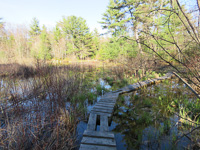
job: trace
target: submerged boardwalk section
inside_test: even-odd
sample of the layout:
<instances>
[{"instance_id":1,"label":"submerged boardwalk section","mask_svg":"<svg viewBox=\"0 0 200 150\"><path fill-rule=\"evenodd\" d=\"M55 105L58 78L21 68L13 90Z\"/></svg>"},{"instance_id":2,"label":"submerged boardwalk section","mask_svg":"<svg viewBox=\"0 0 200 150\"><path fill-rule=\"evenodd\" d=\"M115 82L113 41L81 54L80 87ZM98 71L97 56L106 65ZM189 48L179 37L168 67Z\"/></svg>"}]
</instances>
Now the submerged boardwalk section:
<instances>
[{"instance_id":1,"label":"submerged boardwalk section","mask_svg":"<svg viewBox=\"0 0 200 150\"><path fill-rule=\"evenodd\" d=\"M137 90L143 87L158 83L164 80L172 78L175 75L172 73L167 73L165 76L154 79L144 81L131 85L129 85L125 87L112 92L106 93L96 104L91 111L89 118L87 128L84 132L82 142L81 140L80 150L116 150L116 143L114 135L114 133L110 132L108 122L109 118L111 118L114 108L116 102L119 95L125 93ZM100 118L100 131L96 131L97 123L97 118Z\"/></svg>"}]
</instances>

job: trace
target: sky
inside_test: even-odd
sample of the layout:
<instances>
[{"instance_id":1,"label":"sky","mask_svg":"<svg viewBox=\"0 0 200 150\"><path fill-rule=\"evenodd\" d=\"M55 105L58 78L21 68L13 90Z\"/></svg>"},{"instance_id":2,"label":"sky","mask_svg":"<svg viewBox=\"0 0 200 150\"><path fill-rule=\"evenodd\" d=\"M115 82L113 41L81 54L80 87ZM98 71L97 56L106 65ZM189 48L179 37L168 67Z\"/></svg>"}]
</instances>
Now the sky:
<instances>
[{"instance_id":1,"label":"sky","mask_svg":"<svg viewBox=\"0 0 200 150\"><path fill-rule=\"evenodd\" d=\"M78 17L81 17L85 19L90 29L90 31L93 31L96 27L100 33L103 33L101 26L97 21L101 21L102 15L106 10L106 8L109 2L109 0L0 0L0 18L3 18L3 22L19 25L20 24L24 24L29 26L31 23L33 18L36 17L39 21L41 28L43 24L48 28L50 29L54 27L55 27L56 23L60 21L61 21L63 16L69 16L74 15Z\"/></svg>"}]
</instances>

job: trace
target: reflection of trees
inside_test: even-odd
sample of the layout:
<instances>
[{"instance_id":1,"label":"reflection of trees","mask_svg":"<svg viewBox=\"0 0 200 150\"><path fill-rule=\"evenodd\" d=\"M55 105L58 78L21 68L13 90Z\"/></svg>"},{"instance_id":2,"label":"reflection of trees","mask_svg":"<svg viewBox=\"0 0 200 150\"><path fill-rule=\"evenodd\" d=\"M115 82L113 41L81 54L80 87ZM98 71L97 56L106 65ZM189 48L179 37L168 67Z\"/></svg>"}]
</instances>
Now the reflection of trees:
<instances>
[{"instance_id":1,"label":"reflection of trees","mask_svg":"<svg viewBox=\"0 0 200 150\"><path fill-rule=\"evenodd\" d=\"M143 89L141 91L137 91L139 95L135 95L131 98L127 100L125 97L120 97L117 104L117 110L115 111L113 120L117 125L113 131L123 134L123 139L127 145L128 149L160 149L164 148L169 149L180 149L184 145L191 144L191 140L181 138L184 137L183 132L187 132L192 128L191 123L189 126L185 124L180 125L180 111L182 107L186 109L182 115L186 114L185 118L186 117L192 117L192 115L199 113L199 109L200 103L195 101L192 96L191 93L186 90L184 86L173 81L171 82L165 80L164 84L154 86ZM179 114L179 116L177 119L177 114ZM183 120L184 116L181 119ZM178 140L178 142L174 142Z\"/></svg>"},{"instance_id":2,"label":"reflection of trees","mask_svg":"<svg viewBox=\"0 0 200 150\"><path fill-rule=\"evenodd\" d=\"M129 99L129 103L124 103L124 98L121 97L121 100L119 100L117 105L118 109L115 111L113 120L117 125L113 131L116 132L121 133L123 136L124 134L123 139L127 145L128 149L141 149L144 145L146 149L147 148L146 146L150 147L154 149L155 147L159 148L161 146L160 144L161 140L159 138L164 135L168 135L169 137L170 131L169 133L170 127L170 114L167 107L171 101L166 101L166 99L156 100L155 96L149 97L145 96L144 91L141 91L143 92L138 95L140 95L139 97L135 97L134 100ZM161 126L164 131L160 132ZM152 130L156 130L155 134ZM164 101L161 103L160 101Z\"/></svg>"},{"instance_id":3,"label":"reflection of trees","mask_svg":"<svg viewBox=\"0 0 200 150\"><path fill-rule=\"evenodd\" d=\"M114 115L115 117L113 118L117 125L113 131L116 132L120 133L124 135L124 141L126 142L128 149L139 149L142 142L142 134L144 129L148 126L152 124L152 121L151 121L147 123L148 119L144 118L144 114L137 115L135 112L135 109L128 109L127 111L123 111L123 110L118 104L119 108L115 113ZM145 113L145 115L150 116L150 114Z\"/></svg>"}]
</instances>

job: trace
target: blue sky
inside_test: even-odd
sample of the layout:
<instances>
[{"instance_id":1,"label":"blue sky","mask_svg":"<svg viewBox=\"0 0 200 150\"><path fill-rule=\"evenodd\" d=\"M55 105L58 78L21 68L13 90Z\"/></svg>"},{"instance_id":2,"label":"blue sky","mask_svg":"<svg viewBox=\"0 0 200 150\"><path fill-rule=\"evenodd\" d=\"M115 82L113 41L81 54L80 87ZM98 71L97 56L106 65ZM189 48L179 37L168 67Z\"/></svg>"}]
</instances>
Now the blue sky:
<instances>
[{"instance_id":1,"label":"blue sky","mask_svg":"<svg viewBox=\"0 0 200 150\"><path fill-rule=\"evenodd\" d=\"M86 20L89 27L91 31L95 28L97 28L102 33L101 26L97 21L101 21L102 15L106 10L106 8L109 2L109 0L0 0L0 18L3 18L3 21L8 23L15 24L22 24L29 25L34 17L35 17L39 20L40 24L40 26L45 25L49 28L51 28L55 26L56 22L60 21L62 18L62 16L66 16L75 15L75 16L84 18Z\"/></svg>"}]
</instances>

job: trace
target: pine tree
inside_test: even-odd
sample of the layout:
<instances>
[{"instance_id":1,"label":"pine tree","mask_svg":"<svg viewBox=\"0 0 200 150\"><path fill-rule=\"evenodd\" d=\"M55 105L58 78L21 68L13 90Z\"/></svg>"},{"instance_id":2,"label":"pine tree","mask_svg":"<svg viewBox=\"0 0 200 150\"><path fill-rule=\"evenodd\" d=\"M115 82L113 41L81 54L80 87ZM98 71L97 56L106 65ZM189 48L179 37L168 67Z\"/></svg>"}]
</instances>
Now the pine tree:
<instances>
[{"instance_id":1,"label":"pine tree","mask_svg":"<svg viewBox=\"0 0 200 150\"><path fill-rule=\"evenodd\" d=\"M32 23L30 26L30 31L29 32L31 36L35 36L40 34L41 32L41 30L39 26L39 21L35 18L33 18Z\"/></svg>"},{"instance_id":2,"label":"pine tree","mask_svg":"<svg viewBox=\"0 0 200 150\"><path fill-rule=\"evenodd\" d=\"M94 55L94 51L92 48L92 38L93 38L86 23L86 20L82 19L84 18L74 16L70 16L68 17L63 17L63 19L60 23L61 28L65 35L66 40L68 40L68 49L67 53L70 54L74 54L80 58L81 59L83 59L87 57L92 56Z\"/></svg>"},{"instance_id":3,"label":"pine tree","mask_svg":"<svg viewBox=\"0 0 200 150\"><path fill-rule=\"evenodd\" d=\"M47 30L45 26L43 24L43 26L40 36L40 50L38 56L40 59L44 59L47 60L51 59L51 44L49 39L48 36Z\"/></svg>"},{"instance_id":4,"label":"pine tree","mask_svg":"<svg viewBox=\"0 0 200 150\"><path fill-rule=\"evenodd\" d=\"M54 38L57 43L58 43L61 38L62 38L62 34L60 29L58 25L57 24L53 32L54 34Z\"/></svg>"},{"instance_id":5,"label":"pine tree","mask_svg":"<svg viewBox=\"0 0 200 150\"><path fill-rule=\"evenodd\" d=\"M119 9L112 9L116 7L116 3L120 2L117 0L114 3L114 0L110 0L109 4L106 11L103 15L102 20L101 22L98 22L102 24L103 29L107 29L109 31L106 33L111 33L115 37L119 35L118 32L123 29L121 28L124 27L122 23L119 22L124 19L124 14L121 13Z\"/></svg>"}]
</instances>

